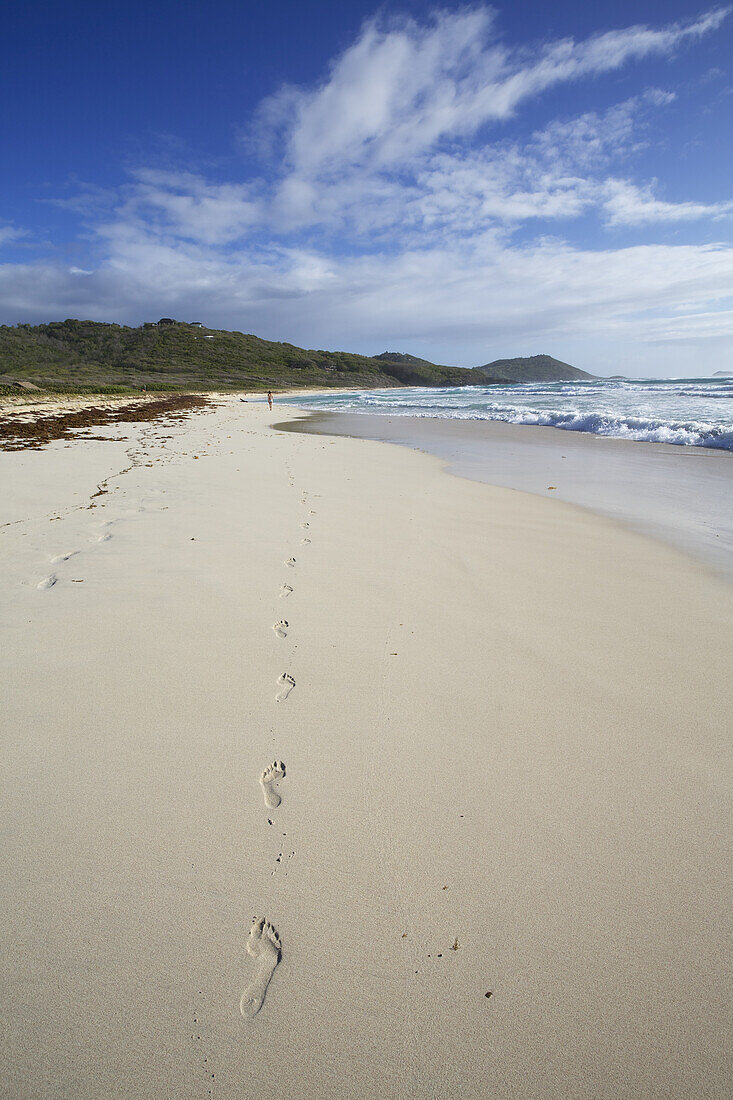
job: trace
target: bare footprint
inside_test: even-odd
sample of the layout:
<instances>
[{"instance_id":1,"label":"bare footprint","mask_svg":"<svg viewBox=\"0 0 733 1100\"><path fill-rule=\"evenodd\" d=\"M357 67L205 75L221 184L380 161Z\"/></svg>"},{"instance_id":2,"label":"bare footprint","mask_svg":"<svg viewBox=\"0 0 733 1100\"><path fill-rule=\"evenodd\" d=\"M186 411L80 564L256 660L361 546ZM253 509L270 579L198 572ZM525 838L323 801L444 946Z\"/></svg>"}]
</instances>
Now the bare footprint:
<instances>
[{"instance_id":1,"label":"bare footprint","mask_svg":"<svg viewBox=\"0 0 733 1100\"><path fill-rule=\"evenodd\" d=\"M296 559L295 559L291 557L284 563L289 567L295 567L296 563Z\"/></svg>"},{"instance_id":2,"label":"bare footprint","mask_svg":"<svg viewBox=\"0 0 733 1100\"><path fill-rule=\"evenodd\" d=\"M301 524L301 528L304 529L308 529L310 525L308 522L305 522Z\"/></svg>"},{"instance_id":3,"label":"bare footprint","mask_svg":"<svg viewBox=\"0 0 733 1100\"><path fill-rule=\"evenodd\" d=\"M281 943L274 927L262 917L254 922L247 941L247 953L256 960L256 970L252 980L244 991L240 1003L240 1012L245 1019L254 1017L261 1009L269 983L281 956Z\"/></svg>"},{"instance_id":4,"label":"bare footprint","mask_svg":"<svg viewBox=\"0 0 733 1100\"><path fill-rule=\"evenodd\" d=\"M36 586L38 590L45 590L49 589L55 585L58 579L56 574L52 574L40 581Z\"/></svg>"},{"instance_id":5,"label":"bare footprint","mask_svg":"<svg viewBox=\"0 0 733 1100\"><path fill-rule=\"evenodd\" d=\"M307 545L311 543L310 539L306 537L304 537L301 541L301 545Z\"/></svg>"},{"instance_id":6,"label":"bare footprint","mask_svg":"<svg viewBox=\"0 0 733 1100\"><path fill-rule=\"evenodd\" d=\"M281 804L281 797L277 791L275 791L273 784L285 777L286 773L285 764L281 761L275 761L264 770L260 778L260 783L262 787L266 806L269 809L275 809Z\"/></svg>"},{"instance_id":7,"label":"bare footprint","mask_svg":"<svg viewBox=\"0 0 733 1100\"><path fill-rule=\"evenodd\" d=\"M289 673L284 673L277 679L281 689L276 697L276 701L279 702L285 701L295 685L295 680Z\"/></svg>"},{"instance_id":8,"label":"bare footprint","mask_svg":"<svg viewBox=\"0 0 733 1100\"><path fill-rule=\"evenodd\" d=\"M281 586L280 597L283 598L289 596L293 592L293 588L289 585L285 584Z\"/></svg>"},{"instance_id":9,"label":"bare footprint","mask_svg":"<svg viewBox=\"0 0 733 1100\"><path fill-rule=\"evenodd\" d=\"M80 552L78 550L74 550L64 554L57 555L50 559L51 564L58 564L67 561Z\"/></svg>"},{"instance_id":10,"label":"bare footprint","mask_svg":"<svg viewBox=\"0 0 733 1100\"><path fill-rule=\"evenodd\" d=\"M283 639L287 636L289 623L284 619L274 624L273 629L277 637Z\"/></svg>"},{"instance_id":11,"label":"bare footprint","mask_svg":"<svg viewBox=\"0 0 733 1100\"><path fill-rule=\"evenodd\" d=\"M97 540L99 542L105 541L111 537L111 533L109 529L113 526L115 520L107 520L96 524L99 534Z\"/></svg>"}]
</instances>

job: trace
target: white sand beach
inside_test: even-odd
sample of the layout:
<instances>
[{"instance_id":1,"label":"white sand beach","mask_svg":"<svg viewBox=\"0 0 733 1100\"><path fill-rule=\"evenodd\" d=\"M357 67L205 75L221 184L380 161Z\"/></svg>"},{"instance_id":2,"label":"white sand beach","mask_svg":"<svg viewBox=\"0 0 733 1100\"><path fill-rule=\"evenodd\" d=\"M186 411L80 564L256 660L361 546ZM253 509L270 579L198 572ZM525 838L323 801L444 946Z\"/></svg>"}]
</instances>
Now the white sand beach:
<instances>
[{"instance_id":1,"label":"white sand beach","mask_svg":"<svg viewBox=\"0 0 733 1100\"><path fill-rule=\"evenodd\" d=\"M450 476L439 459L386 443L279 432L270 425L301 414L228 396L184 421L117 425L42 449L0 452L0 550L3 806L2 975L5 1009L1 1095L17 1098L199 1097L316 1100L327 1098L720 1098L730 1095L729 1012L730 854L731 585L682 553L571 504Z\"/></svg>"}]
</instances>

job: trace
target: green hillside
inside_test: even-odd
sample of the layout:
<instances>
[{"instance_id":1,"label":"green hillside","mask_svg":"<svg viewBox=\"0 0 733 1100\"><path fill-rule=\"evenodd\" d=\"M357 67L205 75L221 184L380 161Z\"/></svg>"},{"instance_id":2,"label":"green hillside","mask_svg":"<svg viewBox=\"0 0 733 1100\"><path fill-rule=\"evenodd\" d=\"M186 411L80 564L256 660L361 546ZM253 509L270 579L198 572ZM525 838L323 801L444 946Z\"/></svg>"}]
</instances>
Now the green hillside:
<instances>
[{"instance_id":1,"label":"green hillside","mask_svg":"<svg viewBox=\"0 0 733 1100\"><path fill-rule=\"evenodd\" d=\"M542 354L533 356L497 360L483 366L474 368L474 373L480 377L481 384L492 382L562 381L568 380L591 379L595 376L556 359L551 356Z\"/></svg>"},{"instance_id":2,"label":"green hillside","mask_svg":"<svg viewBox=\"0 0 733 1100\"><path fill-rule=\"evenodd\" d=\"M421 385L426 384L416 380L437 369L443 372L459 371L469 376L465 379L455 382L436 382L435 385L457 384L461 385L482 384L474 378L470 377L471 371L465 371L461 368L437 367L428 361L406 353L390 352L384 352L373 358L384 364L383 368L405 385Z\"/></svg>"},{"instance_id":3,"label":"green hillside","mask_svg":"<svg viewBox=\"0 0 733 1100\"><path fill-rule=\"evenodd\" d=\"M68 320L39 325L0 326L0 385L5 393L19 383L29 383L49 391L123 392L129 390L210 390L225 389L257 391L298 387L383 388L407 384L433 386L476 384L478 380L468 369L437 366L408 356L409 364L342 352L303 349L290 344L267 341L252 335L223 330L212 330L183 322L149 323L136 328L92 321Z\"/></svg>"}]
</instances>

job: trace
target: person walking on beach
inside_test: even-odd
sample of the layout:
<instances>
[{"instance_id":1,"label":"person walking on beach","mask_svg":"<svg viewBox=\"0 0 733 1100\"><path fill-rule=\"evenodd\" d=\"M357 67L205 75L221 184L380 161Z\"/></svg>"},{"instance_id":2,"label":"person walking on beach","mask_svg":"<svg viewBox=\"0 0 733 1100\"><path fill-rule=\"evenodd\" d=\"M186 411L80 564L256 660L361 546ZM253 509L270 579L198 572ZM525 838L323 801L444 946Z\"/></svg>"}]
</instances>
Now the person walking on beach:
<instances>
[{"instance_id":1,"label":"person walking on beach","mask_svg":"<svg viewBox=\"0 0 733 1100\"><path fill-rule=\"evenodd\" d=\"M270 412L272 410L273 400L273 396L271 391L268 391L267 396L268 403Z\"/></svg>"}]
</instances>

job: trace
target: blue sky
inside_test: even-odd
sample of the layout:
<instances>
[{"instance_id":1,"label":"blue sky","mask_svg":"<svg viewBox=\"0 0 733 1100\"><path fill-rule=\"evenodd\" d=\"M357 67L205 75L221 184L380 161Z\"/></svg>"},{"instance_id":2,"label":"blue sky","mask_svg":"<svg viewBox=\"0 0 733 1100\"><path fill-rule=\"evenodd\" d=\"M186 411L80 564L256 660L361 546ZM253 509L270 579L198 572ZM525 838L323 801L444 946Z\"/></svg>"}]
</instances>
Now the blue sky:
<instances>
[{"instance_id":1,"label":"blue sky","mask_svg":"<svg viewBox=\"0 0 733 1100\"><path fill-rule=\"evenodd\" d=\"M733 73L733 10L681 2L539 3L372 5L341 0L288 3L54 3L32 0L4 11L0 182L0 323L36 322L73 316L137 324L166 314L308 346L362 351L404 350L441 362L472 366L505 356L546 352L599 373L700 374L730 367L733 353Z\"/></svg>"}]
</instances>

